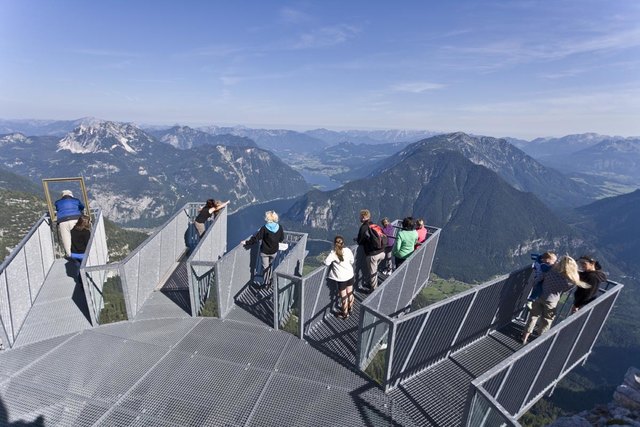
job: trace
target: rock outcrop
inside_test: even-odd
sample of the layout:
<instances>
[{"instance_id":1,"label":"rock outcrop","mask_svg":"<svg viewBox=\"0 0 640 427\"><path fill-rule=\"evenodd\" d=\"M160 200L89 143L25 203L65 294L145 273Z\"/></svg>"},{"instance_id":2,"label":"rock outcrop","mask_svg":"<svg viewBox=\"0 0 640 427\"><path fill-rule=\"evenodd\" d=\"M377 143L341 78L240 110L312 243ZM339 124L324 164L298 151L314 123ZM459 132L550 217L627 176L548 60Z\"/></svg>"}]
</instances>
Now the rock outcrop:
<instances>
[{"instance_id":1,"label":"rock outcrop","mask_svg":"<svg viewBox=\"0 0 640 427\"><path fill-rule=\"evenodd\" d=\"M574 416L558 418L550 427L582 427L595 426L597 427L615 425L640 427L640 369L633 367L628 369L622 384L618 386L613 395L613 401L606 405L599 405L589 411L584 411Z\"/></svg>"}]
</instances>

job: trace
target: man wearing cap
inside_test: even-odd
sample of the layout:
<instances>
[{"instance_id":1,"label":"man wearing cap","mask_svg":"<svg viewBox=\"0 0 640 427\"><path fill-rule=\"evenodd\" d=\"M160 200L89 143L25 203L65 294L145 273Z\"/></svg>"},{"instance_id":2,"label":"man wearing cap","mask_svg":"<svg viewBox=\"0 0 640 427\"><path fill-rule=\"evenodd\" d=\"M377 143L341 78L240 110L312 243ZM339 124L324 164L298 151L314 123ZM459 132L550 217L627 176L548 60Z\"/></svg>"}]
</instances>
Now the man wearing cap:
<instances>
[{"instance_id":1,"label":"man wearing cap","mask_svg":"<svg viewBox=\"0 0 640 427\"><path fill-rule=\"evenodd\" d=\"M67 258L71 256L71 231L76 224L77 221L83 213L85 207L79 199L75 198L70 190L64 190L62 193L61 198L55 202L57 221L60 238Z\"/></svg>"}]
</instances>

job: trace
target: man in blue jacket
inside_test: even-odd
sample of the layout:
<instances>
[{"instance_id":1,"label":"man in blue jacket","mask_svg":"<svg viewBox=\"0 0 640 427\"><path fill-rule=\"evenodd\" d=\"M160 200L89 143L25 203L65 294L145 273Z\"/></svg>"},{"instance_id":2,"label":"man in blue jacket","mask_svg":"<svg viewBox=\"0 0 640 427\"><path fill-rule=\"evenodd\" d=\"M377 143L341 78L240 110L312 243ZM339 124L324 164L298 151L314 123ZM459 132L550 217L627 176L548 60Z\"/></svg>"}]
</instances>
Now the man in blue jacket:
<instances>
[{"instance_id":1,"label":"man in blue jacket","mask_svg":"<svg viewBox=\"0 0 640 427\"><path fill-rule=\"evenodd\" d=\"M60 238L65 252L65 256L69 258L71 254L71 231L76 224L78 219L83 213L85 207L81 201L73 196L73 193L69 190L64 190L62 193L61 198L55 202L57 221Z\"/></svg>"}]
</instances>

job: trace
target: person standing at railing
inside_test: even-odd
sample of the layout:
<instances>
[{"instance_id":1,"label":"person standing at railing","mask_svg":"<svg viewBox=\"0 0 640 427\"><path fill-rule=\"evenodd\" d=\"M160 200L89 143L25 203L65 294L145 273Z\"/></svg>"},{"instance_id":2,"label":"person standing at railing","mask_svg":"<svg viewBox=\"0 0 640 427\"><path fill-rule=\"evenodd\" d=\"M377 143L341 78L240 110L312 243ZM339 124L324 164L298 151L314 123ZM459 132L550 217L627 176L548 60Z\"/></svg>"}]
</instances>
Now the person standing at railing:
<instances>
[{"instance_id":1,"label":"person standing at railing","mask_svg":"<svg viewBox=\"0 0 640 427\"><path fill-rule=\"evenodd\" d=\"M588 289L577 288L574 294L574 303L571 310L572 314L576 312L585 305L594 300L597 296L600 284L606 282L607 278L606 274L602 271L602 267L598 261L592 257L587 255L583 255L577 261L580 268L580 280L592 286Z\"/></svg>"},{"instance_id":2,"label":"person standing at railing","mask_svg":"<svg viewBox=\"0 0 640 427\"><path fill-rule=\"evenodd\" d=\"M71 255L71 231L75 226L78 220L82 215L85 208L84 204L79 199L75 198L70 190L63 190L61 196L61 198L55 201L55 205L58 229L61 242L65 252L65 258L69 259Z\"/></svg>"},{"instance_id":3,"label":"person standing at railing","mask_svg":"<svg viewBox=\"0 0 640 427\"><path fill-rule=\"evenodd\" d=\"M412 217L405 217L402 222L402 229L397 233L395 243L392 252L395 258L396 269L414 252L416 244L418 240L418 234L415 229L414 222Z\"/></svg>"},{"instance_id":4,"label":"person standing at railing","mask_svg":"<svg viewBox=\"0 0 640 427\"><path fill-rule=\"evenodd\" d=\"M428 232L427 228L425 226L424 219L420 218L416 220L416 231L418 235L418 239L416 245L415 244L415 249L417 249L426 241Z\"/></svg>"},{"instance_id":5,"label":"person standing at railing","mask_svg":"<svg viewBox=\"0 0 640 427\"><path fill-rule=\"evenodd\" d=\"M376 239L371 228L374 226L381 230L377 224L372 224L371 219L370 211L366 209L360 210L360 220L361 224L356 241L359 245L358 252L363 251L364 255L365 270L366 274L365 292L371 292L377 288L378 282L378 270L379 264L385 259L384 246L379 240L379 245L376 244ZM358 261L362 260L361 256Z\"/></svg>"},{"instance_id":6,"label":"person standing at railing","mask_svg":"<svg viewBox=\"0 0 640 427\"><path fill-rule=\"evenodd\" d=\"M267 211L265 214L265 224L250 238L241 242L245 246L250 246L261 240L260 254L263 270L263 287L270 288L272 283L272 265L277 253L279 249L279 244L284 241L284 230L282 226L278 224L279 217L275 211Z\"/></svg>"},{"instance_id":7,"label":"person standing at railing","mask_svg":"<svg viewBox=\"0 0 640 427\"><path fill-rule=\"evenodd\" d=\"M527 307L530 310L534 301L538 298L542 291L542 285L544 274L550 270L557 260L557 255L552 251L547 251L540 255L536 254L532 254L532 258L534 261L534 284L528 298Z\"/></svg>"},{"instance_id":8,"label":"person standing at railing","mask_svg":"<svg viewBox=\"0 0 640 427\"><path fill-rule=\"evenodd\" d=\"M91 236L91 229L90 218L84 214L78 219L76 224L71 231L71 259L81 262L82 261Z\"/></svg>"},{"instance_id":9,"label":"person standing at railing","mask_svg":"<svg viewBox=\"0 0 640 427\"><path fill-rule=\"evenodd\" d=\"M324 260L324 264L330 267L327 278L337 283L341 306L341 312L337 313L338 317L347 319L351 313L355 298L353 293L354 275L354 271L353 267L354 261L354 256L351 250L345 246L344 238L338 235L334 239L334 248Z\"/></svg>"},{"instance_id":10,"label":"person standing at railing","mask_svg":"<svg viewBox=\"0 0 640 427\"><path fill-rule=\"evenodd\" d=\"M200 210L194 221L194 225L198 233L199 237L202 237L206 229L205 225L207 220L209 220L212 215L215 219L219 215L220 211L230 203L230 201L223 202L212 199L208 199L205 204Z\"/></svg>"},{"instance_id":11,"label":"person standing at railing","mask_svg":"<svg viewBox=\"0 0 640 427\"><path fill-rule=\"evenodd\" d=\"M533 302L529 319L522 337L523 344L526 344L530 335L540 322L539 335L545 333L551 326L556 315L556 308L562 294L576 286L587 289L591 287L580 280L577 263L574 259L568 256L564 256L544 275L541 295Z\"/></svg>"},{"instance_id":12,"label":"person standing at railing","mask_svg":"<svg viewBox=\"0 0 640 427\"><path fill-rule=\"evenodd\" d=\"M389 275L393 270L393 257L392 252L395 241L395 227L391 223L387 217L386 217L381 220L382 229L384 233L387 237L387 243L384 250L385 254L383 274Z\"/></svg>"}]
</instances>

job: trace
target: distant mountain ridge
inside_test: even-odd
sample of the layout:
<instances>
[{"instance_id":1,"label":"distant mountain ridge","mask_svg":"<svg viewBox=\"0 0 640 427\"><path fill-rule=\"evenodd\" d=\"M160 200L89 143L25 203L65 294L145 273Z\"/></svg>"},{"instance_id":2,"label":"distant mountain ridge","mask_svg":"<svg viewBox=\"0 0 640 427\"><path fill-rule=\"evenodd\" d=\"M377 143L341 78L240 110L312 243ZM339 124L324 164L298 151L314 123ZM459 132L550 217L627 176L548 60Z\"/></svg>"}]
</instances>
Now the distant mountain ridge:
<instances>
[{"instance_id":1,"label":"distant mountain ridge","mask_svg":"<svg viewBox=\"0 0 640 427\"><path fill-rule=\"evenodd\" d=\"M313 129L303 133L333 145L345 142L356 144L365 144L370 145L379 144L402 143L410 143L443 133L444 132L402 130L383 130L367 131L357 130L335 131L324 129Z\"/></svg>"},{"instance_id":2,"label":"distant mountain ridge","mask_svg":"<svg viewBox=\"0 0 640 427\"><path fill-rule=\"evenodd\" d=\"M175 126L171 128L159 130L147 130L148 133L156 137L161 141L169 144L176 148L183 149L189 149L197 146L206 145L245 146L250 147L257 147L256 143L248 137L239 136L230 134L219 134L215 135L196 129L186 126Z\"/></svg>"},{"instance_id":3,"label":"distant mountain ridge","mask_svg":"<svg viewBox=\"0 0 640 427\"><path fill-rule=\"evenodd\" d=\"M231 210L252 203L302 194L309 188L302 176L269 152L253 147L236 147L203 145L190 149L180 150L158 140L134 125L104 121L95 121L88 125L82 124L62 138L50 137L19 137L15 134L0 136L0 159L12 171L36 181L46 177L85 176L92 197L111 219L128 224L147 224L171 214L185 201L204 200L211 197L232 200Z\"/></svg>"},{"instance_id":4,"label":"distant mountain ridge","mask_svg":"<svg viewBox=\"0 0 640 427\"><path fill-rule=\"evenodd\" d=\"M483 166L495 172L516 189L527 192L531 192L548 205L556 209L583 205L595 200L598 194L593 192L589 187L578 182L573 181L556 170L548 168L509 143L505 140L491 137L479 137L471 136L461 132L435 136L409 145L398 153L381 161L372 169L352 172L356 175L376 175L391 167L398 162L416 152L428 151L434 154L445 151L454 151L458 152L475 164Z\"/></svg>"},{"instance_id":5,"label":"distant mountain ridge","mask_svg":"<svg viewBox=\"0 0 640 427\"><path fill-rule=\"evenodd\" d=\"M331 145L323 141L300 132L282 129L254 129L243 127L230 127L207 126L197 128L212 135L222 135L229 134L248 138L256 142L257 146L272 152L282 158L302 153L316 153Z\"/></svg>"},{"instance_id":6,"label":"distant mountain ridge","mask_svg":"<svg viewBox=\"0 0 640 427\"><path fill-rule=\"evenodd\" d=\"M358 232L358 211L363 208L371 210L374 221L379 221L381 217L400 218L409 215L424 217L427 224L443 228L436 258L436 273L443 277L454 277L467 281L481 280L497 273L505 272L527 261L529 252L552 248L565 248L581 245L581 238L560 220L533 195L516 190L491 170L473 163L458 152L450 150L432 151L424 144L414 144L412 148L398 154L395 162L364 179L351 182L338 189L329 192L311 191L304 196L283 216L286 220L311 228L324 231L328 239L334 234L342 234L350 240Z\"/></svg>"},{"instance_id":7,"label":"distant mountain ridge","mask_svg":"<svg viewBox=\"0 0 640 427\"><path fill-rule=\"evenodd\" d=\"M585 218L586 223L581 224L581 227L595 235L598 247L614 256L625 263L627 268L634 271L639 275L638 280L640 280L640 267L637 262L640 257L640 216L640 189L631 193L603 199L576 210Z\"/></svg>"}]
</instances>

